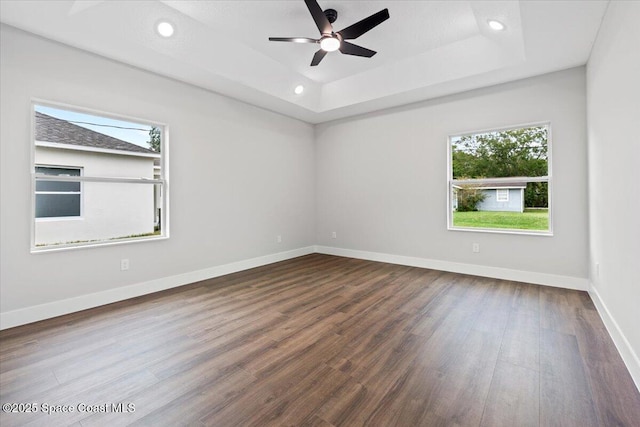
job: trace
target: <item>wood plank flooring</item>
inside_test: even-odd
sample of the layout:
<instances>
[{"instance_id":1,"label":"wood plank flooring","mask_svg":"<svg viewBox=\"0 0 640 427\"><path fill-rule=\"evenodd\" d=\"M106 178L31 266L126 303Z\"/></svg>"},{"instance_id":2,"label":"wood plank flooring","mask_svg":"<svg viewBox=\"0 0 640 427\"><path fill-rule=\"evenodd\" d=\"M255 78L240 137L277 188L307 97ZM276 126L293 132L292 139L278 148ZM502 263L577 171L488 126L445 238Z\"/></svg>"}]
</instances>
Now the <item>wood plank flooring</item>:
<instances>
[{"instance_id":1,"label":"wood plank flooring","mask_svg":"<svg viewBox=\"0 0 640 427\"><path fill-rule=\"evenodd\" d=\"M0 414L1 426L108 426L129 425L152 426L543 426L640 426L640 395L586 293L402 266L315 254L0 332L0 402L33 404L38 412ZM74 412L43 414L43 405L70 405Z\"/></svg>"}]
</instances>

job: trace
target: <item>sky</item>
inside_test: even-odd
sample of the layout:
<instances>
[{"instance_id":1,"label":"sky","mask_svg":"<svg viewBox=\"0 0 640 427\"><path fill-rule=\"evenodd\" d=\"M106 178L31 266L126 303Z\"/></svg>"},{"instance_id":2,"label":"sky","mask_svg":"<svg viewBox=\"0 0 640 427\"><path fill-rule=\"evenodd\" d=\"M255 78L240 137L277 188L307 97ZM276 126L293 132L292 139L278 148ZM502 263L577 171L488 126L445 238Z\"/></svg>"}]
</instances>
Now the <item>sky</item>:
<instances>
[{"instance_id":1,"label":"sky","mask_svg":"<svg viewBox=\"0 0 640 427\"><path fill-rule=\"evenodd\" d=\"M79 126L125 141L138 145L145 148L149 148L149 132L151 126L134 122L120 120L89 114L40 105L35 105L35 110L44 114L71 122ZM93 123L94 125L86 123Z\"/></svg>"}]
</instances>

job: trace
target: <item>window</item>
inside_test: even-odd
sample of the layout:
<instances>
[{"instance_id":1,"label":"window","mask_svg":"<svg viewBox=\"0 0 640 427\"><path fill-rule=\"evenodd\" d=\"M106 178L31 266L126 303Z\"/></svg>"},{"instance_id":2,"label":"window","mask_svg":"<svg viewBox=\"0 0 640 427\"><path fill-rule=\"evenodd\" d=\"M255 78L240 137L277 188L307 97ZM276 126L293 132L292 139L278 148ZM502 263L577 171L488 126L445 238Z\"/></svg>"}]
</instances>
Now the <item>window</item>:
<instances>
[{"instance_id":1,"label":"window","mask_svg":"<svg viewBox=\"0 0 640 427\"><path fill-rule=\"evenodd\" d=\"M551 179L550 156L550 126L546 123L479 132L463 133L448 137L449 149L448 182L449 190L448 223L449 229L537 234L551 234L550 195Z\"/></svg>"},{"instance_id":2,"label":"window","mask_svg":"<svg viewBox=\"0 0 640 427\"><path fill-rule=\"evenodd\" d=\"M33 179L33 211L32 251L154 239L168 237L166 129L163 125L49 104L38 103L33 105L33 128L34 132L32 173Z\"/></svg>"},{"instance_id":3,"label":"window","mask_svg":"<svg viewBox=\"0 0 640 427\"><path fill-rule=\"evenodd\" d=\"M35 201L35 214L36 218L79 217L81 214L81 182L49 181L40 181L36 182ZM49 166L36 166L35 170L37 174L53 176L81 176L81 168Z\"/></svg>"},{"instance_id":4,"label":"window","mask_svg":"<svg viewBox=\"0 0 640 427\"><path fill-rule=\"evenodd\" d=\"M509 190L507 189L496 189L496 200L499 202L508 202L509 200Z\"/></svg>"}]
</instances>

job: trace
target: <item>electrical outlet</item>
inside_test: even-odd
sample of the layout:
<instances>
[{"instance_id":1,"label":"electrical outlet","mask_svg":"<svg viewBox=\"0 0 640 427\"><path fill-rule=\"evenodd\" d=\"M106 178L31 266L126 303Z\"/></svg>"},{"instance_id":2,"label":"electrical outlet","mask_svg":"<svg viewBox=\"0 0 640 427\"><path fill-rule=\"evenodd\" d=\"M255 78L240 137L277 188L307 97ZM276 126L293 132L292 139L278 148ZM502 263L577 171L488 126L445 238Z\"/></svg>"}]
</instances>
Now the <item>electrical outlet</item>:
<instances>
[{"instance_id":1,"label":"electrical outlet","mask_svg":"<svg viewBox=\"0 0 640 427\"><path fill-rule=\"evenodd\" d=\"M121 259L121 271L125 271L130 269L129 268L130 264L129 259Z\"/></svg>"},{"instance_id":2,"label":"electrical outlet","mask_svg":"<svg viewBox=\"0 0 640 427\"><path fill-rule=\"evenodd\" d=\"M282 243L282 237L281 235L277 235L276 238L276 242L278 243Z\"/></svg>"},{"instance_id":3,"label":"electrical outlet","mask_svg":"<svg viewBox=\"0 0 640 427\"><path fill-rule=\"evenodd\" d=\"M332 238L335 239L337 238L337 233L338 232L334 231L332 233Z\"/></svg>"},{"instance_id":4,"label":"electrical outlet","mask_svg":"<svg viewBox=\"0 0 640 427\"><path fill-rule=\"evenodd\" d=\"M475 253L479 253L480 251L480 247L479 243L473 243L472 246L472 252Z\"/></svg>"}]
</instances>

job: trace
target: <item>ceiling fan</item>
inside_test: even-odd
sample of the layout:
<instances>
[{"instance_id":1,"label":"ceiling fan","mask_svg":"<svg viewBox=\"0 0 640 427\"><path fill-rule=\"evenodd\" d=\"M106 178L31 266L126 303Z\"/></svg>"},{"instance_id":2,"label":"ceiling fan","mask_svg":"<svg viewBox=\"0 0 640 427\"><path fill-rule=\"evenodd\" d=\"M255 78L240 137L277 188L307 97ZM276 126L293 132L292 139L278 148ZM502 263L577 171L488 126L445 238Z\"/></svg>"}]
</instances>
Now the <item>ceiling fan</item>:
<instances>
[{"instance_id":1,"label":"ceiling fan","mask_svg":"<svg viewBox=\"0 0 640 427\"><path fill-rule=\"evenodd\" d=\"M329 51L330 52L337 50L344 54L366 57L372 57L377 52L345 41L357 38L383 22L389 18L389 12L386 8L338 32L333 31L332 23L336 21L338 14L336 10L330 9L323 11L316 0L304 0L308 9L312 16L322 36L318 39L298 37L269 37L270 41L290 42L299 43L313 43L320 44L320 49L315 53L310 66L317 66Z\"/></svg>"}]
</instances>

